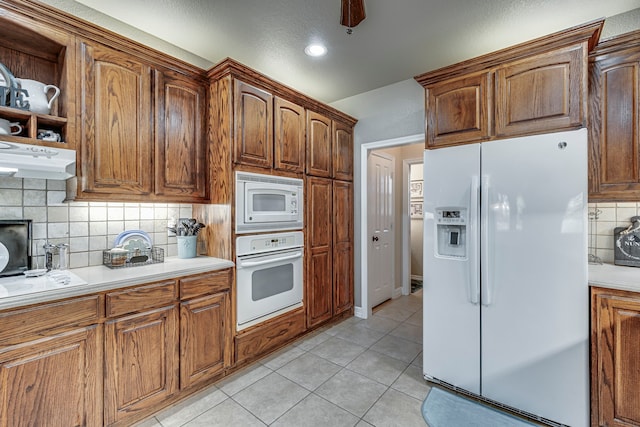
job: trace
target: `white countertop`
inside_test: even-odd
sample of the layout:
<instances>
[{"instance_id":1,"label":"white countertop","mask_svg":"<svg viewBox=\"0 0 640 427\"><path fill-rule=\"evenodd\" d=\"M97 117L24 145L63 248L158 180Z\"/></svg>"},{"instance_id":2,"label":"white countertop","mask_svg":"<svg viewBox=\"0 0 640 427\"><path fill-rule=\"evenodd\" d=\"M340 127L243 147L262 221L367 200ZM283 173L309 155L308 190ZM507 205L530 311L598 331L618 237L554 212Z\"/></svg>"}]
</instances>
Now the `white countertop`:
<instances>
[{"instance_id":1,"label":"white countertop","mask_svg":"<svg viewBox=\"0 0 640 427\"><path fill-rule=\"evenodd\" d=\"M619 266L611 264L600 264L602 265L589 264L589 284L595 286L607 288L640 292L640 267L633 267Z\"/></svg>"},{"instance_id":2,"label":"white countertop","mask_svg":"<svg viewBox=\"0 0 640 427\"><path fill-rule=\"evenodd\" d=\"M98 266L73 269L69 270L72 278L71 282L66 285L59 284L45 277L29 278L18 276L0 279L0 310L15 307L87 294L144 283L158 281L188 275L201 273L233 267L234 263L228 260L210 257L199 256L191 259L182 259L175 257L166 257L163 263L151 264L142 266L112 269L102 265Z\"/></svg>"}]
</instances>

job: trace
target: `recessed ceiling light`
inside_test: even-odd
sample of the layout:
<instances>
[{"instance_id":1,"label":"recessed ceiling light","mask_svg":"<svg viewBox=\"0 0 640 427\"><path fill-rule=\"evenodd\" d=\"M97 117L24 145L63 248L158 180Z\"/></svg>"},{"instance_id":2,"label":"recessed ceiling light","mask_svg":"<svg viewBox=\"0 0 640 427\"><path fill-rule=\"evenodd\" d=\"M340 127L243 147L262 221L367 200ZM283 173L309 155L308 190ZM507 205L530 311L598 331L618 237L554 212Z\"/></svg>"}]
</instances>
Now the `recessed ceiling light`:
<instances>
[{"instance_id":1,"label":"recessed ceiling light","mask_svg":"<svg viewBox=\"0 0 640 427\"><path fill-rule=\"evenodd\" d=\"M327 49L324 45L318 44L310 44L304 49L305 53L309 56L316 57L325 55L327 53Z\"/></svg>"}]
</instances>

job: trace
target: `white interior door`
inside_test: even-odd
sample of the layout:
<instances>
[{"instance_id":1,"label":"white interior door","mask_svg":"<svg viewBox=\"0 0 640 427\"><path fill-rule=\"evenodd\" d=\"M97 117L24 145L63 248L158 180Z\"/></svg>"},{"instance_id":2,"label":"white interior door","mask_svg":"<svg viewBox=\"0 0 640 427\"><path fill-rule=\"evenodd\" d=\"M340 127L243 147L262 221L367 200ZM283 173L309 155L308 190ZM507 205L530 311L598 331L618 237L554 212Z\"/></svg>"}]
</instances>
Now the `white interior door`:
<instances>
[{"instance_id":1,"label":"white interior door","mask_svg":"<svg viewBox=\"0 0 640 427\"><path fill-rule=\"evenodd\" d=\"M370 306L373 307L391 298L393 290L393 265L394 253L392 228L393 230L393 205L394 195L393 191L394 161L392 157L381 153L371 152L369 156L368 173L368 193L367 197L368 203L368 231L370 248L368 252L368 285Z\"/></svg>"}]
</instances>

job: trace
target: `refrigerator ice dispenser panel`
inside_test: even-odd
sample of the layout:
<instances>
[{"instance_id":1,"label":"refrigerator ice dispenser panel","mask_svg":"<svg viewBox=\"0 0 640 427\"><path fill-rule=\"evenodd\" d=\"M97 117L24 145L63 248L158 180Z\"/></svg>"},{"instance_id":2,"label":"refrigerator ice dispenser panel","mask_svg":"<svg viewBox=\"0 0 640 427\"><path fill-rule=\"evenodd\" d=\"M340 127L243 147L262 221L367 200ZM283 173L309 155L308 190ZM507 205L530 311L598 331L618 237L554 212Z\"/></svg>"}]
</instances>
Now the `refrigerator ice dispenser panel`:
<instances>
[{"instance_id":1,"label":"refrigerator ice dispenser panel","mask_svg":"<svg viewBox=\"0 0 640 427\"><path fill-rule=\"evenodd\" d=\"M436 229L436 256L463 260L467 258L467 212L466 208L448 208L436 208L436 219L435 223Z\"/></svg>"}]
</instances>

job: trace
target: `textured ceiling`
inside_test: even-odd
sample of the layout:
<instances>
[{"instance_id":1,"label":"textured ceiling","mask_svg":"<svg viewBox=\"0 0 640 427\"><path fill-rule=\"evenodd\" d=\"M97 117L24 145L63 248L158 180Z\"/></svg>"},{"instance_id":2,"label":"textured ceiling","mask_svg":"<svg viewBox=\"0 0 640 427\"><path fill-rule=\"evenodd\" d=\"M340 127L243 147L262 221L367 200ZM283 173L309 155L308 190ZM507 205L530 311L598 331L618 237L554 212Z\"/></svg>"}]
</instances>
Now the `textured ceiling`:
<instances>
[{"instance_id":1,"label":"textured ceiling","mask_svg":"<svg viewBox=\"0 0 640 427\"><path fill-rule=\"evenodd\" d=\"M78 2L177 46L204 59L199 65L212 65L227 57L231 57L283 83L324 102L331 102L410 78L418 74L583 23L619 14L640 7L640 0L365 0L367 18L349 36L340 24L340 0L77 0ZM324 58L310 58L303 53L304 47L311 41L322 41L330 50ZM55 5L56 1L43 1Z\"/></svg>"}]
</instances>

